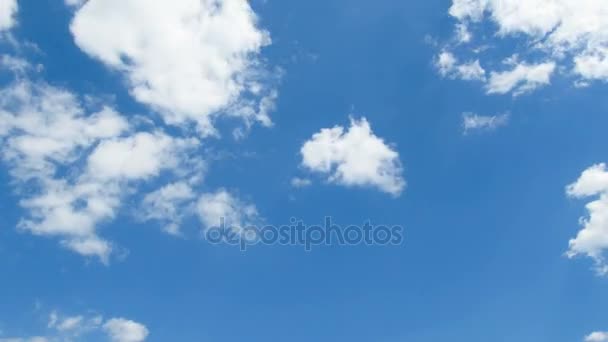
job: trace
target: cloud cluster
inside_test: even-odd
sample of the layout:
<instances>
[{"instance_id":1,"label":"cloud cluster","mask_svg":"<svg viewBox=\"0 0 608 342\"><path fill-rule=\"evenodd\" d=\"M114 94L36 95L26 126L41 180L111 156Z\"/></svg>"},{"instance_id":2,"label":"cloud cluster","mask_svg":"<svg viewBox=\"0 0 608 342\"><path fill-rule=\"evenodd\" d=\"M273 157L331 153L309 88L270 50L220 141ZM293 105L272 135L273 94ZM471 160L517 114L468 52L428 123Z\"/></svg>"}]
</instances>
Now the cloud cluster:
<instances>
[{"instance_id":1,"label":"cloud cluster","mask_svg":"<svg viewBox=\"0 0 608 342\"><path fill-rule=\"evenodd\" d=\"M257 17L246 0L90 0L77 9L71 25L71 30L76 43L84 52L124 75L134 98L158 111L169 125L182 125L195 124L201 135L212 135L217 133L213 125L213 119L220 115L242 118L248 125L254 122L271 125L268 113L272 108L276 92L267 82L270 76L259 56L261 49L270 43L269 33L257 27Z\"/></svg>"},{"instance_id":2,"label":"cloud cluster","mask_svg":"<svg viewBox=\"0 0 608 342\"><path fill-rule=\"evenodd\" d=\"M45 83L20 80L0 90L0 140L2 144L1 156L22 194L21 206L29 210L29 217L22 219L19 228L37 235L59 237L63 245L85 256L96 256L106 263L112 251L112 244L97 234L98 225L114 218L123 198L133 191L138 184L154 178L166 172L181 176L195 176L202 171L196 168L200 163L194 154L200 143L197 139L172 137L159 130L139 131L114 109L106 106L96 109L86 108L75 94Z\"/></svg>"},{"instance_id":3,"label":"cloud cluster","mask_svg":"<svg viewBox=\"0 0 608 342\"><path fill-rule=\"evenodd\" d=\"M127 199L141 201L137 217L144 221L160 221L167 233L180 236L182 219L188 216L199 217L203 224L210 222L214 207L232 220L241 221L258 214L254 206L242 202L234 195L224 190L207 193L200 191L207 166L201 136L216 134L211 120L219 114L243 118L248 127L254 120L270 126L268 112L273 109L276 92L265 82L267 75L259 56L261 48L270 43L268 32L257 28L257 18L246 0L110 1L88 0L66 0L66 4L76 11L71 27L76 43L87 53L125 75L135 98L159 112L167 124L184 125L193 123L200 129L194 138L190 129L173 130L160 123L126 116L102 101L51 85L34 75L37 69L19 55L19 41L13 40L17 55L3 54L0 64L15 75L13 81L0 89L0 158L13 178L19 203L26 211L18 226L21 231L57 238L63 246L83 256L95 257L107 264L117 246L100 235L100 228L117 217ZM7 30L13 27L17 9L16 1L0 0L0 26L3 17L11 19L10 25L0 27Z\"/></svg>"},{"instance_id":4,"label":"cloud cluster","mask_svg":"<svg viewBox=\"0 0 608 342\"><path fill-rule=\"evenodd\" d=\"M581 219L582 228L575 238L570 240L567 255L571 257L582 255L592 258L595 261L597 272L604 275L608 273L608 266L605 259L604 253L608 248L608 170L605 164L597 164L584 171L576 182L568 186L566 190L568 196L581 199L584 198L594 197L595 199L587 204L588 217Z\"/></svg>"},{"instance_id":5,"label":"cloud cluster","mask_svg":"<svg viewBox=\"0 0 608 342\"><path fill-rule=\"evenodd\" d=\"M498 70L492 71L487 88L488 93L502 94L512 92L521 94L549 84L551 75L557 70L562 69L577 77L579 85L594 80L608 81L608 2L600 0L453 0L448 13L457 21L455 28L456 43L441 51L467 56L473 55L485 65L496 69L498 64L490 54L484 55L480 50L481 45L492 48L495 42L491 39L500 40L512 38L525 40L524 44L515 44L517 51L510 51L510 55L515 54L529 59L529 61L518 61L508 70ZM489 41L483 41L483 37L492 36ZM486 32L490 28L496 32ZM505 55L504 60L510 59Z\"/></svg>"},{"instance_id":6,"label":"cloud cluster","mask_svg":"<svg viewBox=\"0 0 608 342\"><path fill-rule=\"evenodd\" d=\"M0 342L68 342L78 340L87 340L92 336L100 336L104 341L115 342L142 342L146 340L149 334L148 328L143 324L123 318L115 318L105 319L100 315L85 315L63 316L54 311L49 316L47 327L49 333L45 336L0 338Z\"/></svg>"},{"instance_id":7,"label":"cloud cluster","mask_svg":"<svg viewBox=\"0 0 608 342\"><path fill-rule=\"evenodd\" d=\"M398 152L374 134L368 121L364 118L359 120L351 118L350 127L336 126L332 128L325 128L313 135L311 139L305 142L301 149L302 166L311 171L326 175L329 182L347 186L366 186L373 187L395 196L400 195L406 184L402 175L403 171Z\"/></svg>"}]
</instances>

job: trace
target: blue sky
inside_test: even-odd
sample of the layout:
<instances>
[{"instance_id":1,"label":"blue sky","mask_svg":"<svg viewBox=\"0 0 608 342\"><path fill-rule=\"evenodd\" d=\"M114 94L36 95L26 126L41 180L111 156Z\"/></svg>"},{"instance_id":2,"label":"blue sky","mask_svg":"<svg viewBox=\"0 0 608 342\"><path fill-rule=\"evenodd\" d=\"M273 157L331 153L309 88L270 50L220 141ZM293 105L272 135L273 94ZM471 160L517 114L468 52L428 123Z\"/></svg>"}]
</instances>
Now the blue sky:
<instances>
[{"instance_id":1,"label":"blue sky","mask_svg":"<svg viewBox=\"0 0 608 342\"><path fill-rule=\"evenodd\" d=\"M608 294L603 253L608 247L608 180L606 147L608 59L608 9L602 0L548 1L488 0L370 1L329 1L221 0L215 11L209 1L187 0L171 1L19 1L0 0L1 53L0 167L0 341L352 341L585 341L608 342ZM403 245L318 246L307 252L302 246L258 245L243 252L233 246L209 244L202 235L219 215L236 224L288 224L292 218L319 225L327 215L342 226L369 222L405 227Z\"/></svg>"}]
</instances>

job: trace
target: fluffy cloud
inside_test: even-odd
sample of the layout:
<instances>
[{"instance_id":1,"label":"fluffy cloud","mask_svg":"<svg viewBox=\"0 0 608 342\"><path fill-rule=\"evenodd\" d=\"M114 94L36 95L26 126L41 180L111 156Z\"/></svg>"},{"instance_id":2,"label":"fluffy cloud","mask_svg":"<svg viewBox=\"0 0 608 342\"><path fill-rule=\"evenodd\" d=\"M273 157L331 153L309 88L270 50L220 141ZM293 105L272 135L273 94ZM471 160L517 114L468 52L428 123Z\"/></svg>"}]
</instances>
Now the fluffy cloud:
<instances>
[{"instance_id":1,"label":"fluffy cloud","mask_svg":"<svg viewBox=\"0 0 608 342\"><path fill-rule=\"evenodd\" d=\"M146 181L167 171L186 179L196 179L201 171L201 160L192 153L200 146L197 140L172 137L160 131L148 132L133 132L133 127L119 114L109 107L93 110L84 107L77 97L68 91L39 82L19 81L0 90L0 139L2 143L1 156L24 196L20 203L22 207L28 210L28 217L23 218L19 224L20 229L38 235L60 238L62 245L84 256L97 257L107 264L113 248L111 243L98 236L97 231L100 224L114 218L120 208L123 198L134 192L138 182Z\"/></svg>"},{"instance_id":2,"label":"fluffy cloud","mask_svg":"<svg viewBox=\"0 0 608 342\"><path fill-rule=\"evenodd\" d=\"M464 134L467 134L473 131L486 131L493 130L499 127L507 124L509 118L508 114L495 115L489 116L484 116L473 113L463 113L463 124Z\"/></svg>"},{"instance_id":3,"label":"fluffy cloud","mask_svg":"<svg viewBox=\"0 0 608 342\"><path fill-rule=\"evenodd\" d=\"M79 156L79 152L91 146L100 139L118 136L128 129L128 124L120 115L110 108L104 107L90 115L86 115L77 98L70 92L41 83L32 83L28 81L20 81L0 90L0 137L7 137L2 150L4 160L13 161L16 167L11 172L13 176L26 180L37 176L54 174L58 162L63 164L75 161Z\"/></svg>"},{"instance_id":4,"label":"fluffy cloud","mask_svg":"<svg viewBox=\"0 0 608 342\"><path fill-rule=\"evenodd\" d=\"M591 167L583 172L579 179L574 183L568 186L566 190L568 195L574 198L582 198L595 197L595 199L587 204L588 218L581 218L582 229L574 239L570 240L569 244L568 257L574 257L580 255L588 256L595 261L597 270L600 274L608 274L608 266L605 261L604 252L608 247L608 171L605 164L599 164Z\"/></svg>"},{"instance_id":5,"label":"fluffy cloud","mask_svg":"<svg viewBox=\"0 0 608 342\"><path fill-rule=\"evenodd\" d=\"M180 234L180 223L185 216L198 215L203 222L209 222L219 214L238 224L246 223L258 216L255 206L243 203L226 191L199 195L205 167L200 139L190 137L192 125L198 128L197 137L217 134L212 122L219 116L241 118L245 124L233 132L239 138L255 121L267 126L272 124L268 114L273 109L277 94L273 77L260 58L261 49L270 43L269 33L257 27L257 18L247 0L179 0L175 1L121 0L65 0L65 4L76 12L70 27L76 43L83 51L124 75L133 96L162 115L165 122L185 129L171 130L150 120L145 126L140 121L127 119L110 106L97 105L101 101L84 101L72 92L38 81L32 81L29 74L36 69L28 61L9 55L0 56L0 68L14 73L15 80L0 90L0 157L13 179L20 206L26 210L17 227L22 231L58 239L62 246L87 257L96 257L106 264L116 249L114 243L99 235L100 227L116 218L127 199L142 199L137 216L144 220L159 220L169 234ZM11 28L17 7L15 1L0 0L0 30ZM164 185L150 191L152 181L162 179ZM2 26L4 17L11 19L10 25Z\"/></svg>"},{"instance_id":6,"label":"fluffy cloud","mask_svg":"<svg viewBox=\"0 0 608 342\"><path fill-rule=\"evenodd\" d=\"M117 179L133 180L146 179L156 176L164 169L175 169L188 160L181 159L185 155L179 152L198 147L199 141L195 139L174 138L161 132L140 132L128 137L105 140L98 145L88 158L88 167L87 172L93 177L102 181Z\"/></svg>"},{"instance_id":7,"label":"fluffy cloud","mask_svg":"<svg viewBox=\"0 0 608 342\"><path fill-rule=\"evenodd\" d=\"M367 120L364 118L360 120L352 119L349 128L338 126L323 129L317 133L301 147L302 164L307 170L327 175L330 182L347 186L367 186L374 187L382 191L396 196L400 195L406 185L402 176L403 172L398 153L373 133Z\"/></svg>"},{"instance_id":8,"label":"fluffy cloud","mask_svg":"<svg viewBox=\"0 0 608 342\"><path fill-rule=\"evenodd\" d=\"M114 318L106 322L103 327L110 337L111 341L116 342L140 342L145 341L149 333L148 329L143 325L139 323L121 318Z\"/></svg>"},{"instance_id":9,"label":"fluffy cloud","mask_svg":"<svg viewBox=\"0 0 608 342\"><path fill-rule=\"evenodd\" d=\"M18 5L17 0L0 0L0 31L3 31L11 29L15 25L16 21L15 17L17 13L18 9Z\"/></svg>"},{"instance_id":10,"label":"fluffy cloud","mask_svg":"<svg viewBox=\"0 0 608 342\"><path fill-rule=\"evenodd\" d=\"M534 63L523 63L507 73L493 73L488 89L489 93L505 93L512 90L523 92L532 90L538 86L548 84L550 75L559 67L568 68L583 81L594 80L608 80L608 61L606 52L608 48L608 2L600 0L454 0L448 14L456 19L455 33L458 43L465 46L453 46L459 55L478 54L479 40L472 39L473 33L471 29L482 31L479 37L495 37L492 39L521 38L526 39L525 43L515 45L518 50L513 52L538 61ZM487 34L488 27L497 28L496 34ZM486 20L491 21L494 25L478 25ZM483 41L482 44L493 46L492 41ZM487 64L495 64L488 55ZM498 83L492 87L492 78ZM520 89L513 86L521 83Z\"/></svg>"},{"instance_id":11,"label":"fluffy cloud","mask_svg":"<svg viewBox=\"0 0 608 342\"><path fill-rule=\"evenodd\" d=\"M608 340L608 332L594 332L585 337L585 342L607 342Z\"/></svg>"},{"instance_id":12,"label":"fluffy cloud","mask_svg":"<svg viewBox=\"0 0 608 342\"><path fill-rule=\"evenodd\" d=\"M146 104L160 112L167 123L177 125L194 123L202 135L216 134L212 120L221 114L243 118L248 125L256 121L266 125L272 124L267 114L272 108L276 93L268 83L269 73L265 71L259 56L261 49L270 43L269 33L257 27L257 18L247 0L89 0L78 8L70 27L77 45L86 53L126 76L132 95L140 102Z\"/></svg>"},{"instance_id":13,"label":"fluffy cloud","mask_svg":"<svg viewBox=\"0 0 608 342\"><path fill-rule=\"evenodd\" d=\"M147 327L140 323L122 318L111 318L106 320L100 315L86 315L62 316L55 311L50 314L47 326L48 332L48 336L26 337L0 338L0 342L65 342L77 340L88 340L91 335L97 336L101 334L108 340L114 342L141 342L145 341L149 334Z\"/></svg>"}]
</instances>

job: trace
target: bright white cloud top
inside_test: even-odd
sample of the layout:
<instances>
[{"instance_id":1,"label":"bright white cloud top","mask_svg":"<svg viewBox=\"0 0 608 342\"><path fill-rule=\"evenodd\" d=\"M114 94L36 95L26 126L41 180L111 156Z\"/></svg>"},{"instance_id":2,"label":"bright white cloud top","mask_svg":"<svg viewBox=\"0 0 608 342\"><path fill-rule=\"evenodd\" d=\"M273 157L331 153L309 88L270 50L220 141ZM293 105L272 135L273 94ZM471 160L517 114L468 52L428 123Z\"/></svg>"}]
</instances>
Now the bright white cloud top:
<instances>
[{"instance_id":1,"label":"bright white cloud top","mask_svg":"<svg viewBox=\"0 0 608 342\"><path fill-rule=\"evenodd\" d=\"M325 128L311 137L301 148L302 166L311 171L326 175L329 182L347 186L365 186L372 187L398 197L402 192L406 184L402 175L403 171L398 152L374 134L368 121L364 118L358 120L351 118L350 127L336 126L332 128Z\"/></svg>"},{"instance_id":2,"label":"bright white cloud top","mask_svg":"<svg viewBox=\"0 0 608 342\"><path fill-rule=\"evenodd\" d=\"M247 0L88 0L76 11L71 27L76 44L86 53L125 75L132 95L139 101L157 110L168 124L181 125L195 124L201 134L208 135L217 133L211 123L219 114L243 118L248 125L256 121L266 125L272 124L267 112L272 109L276 92L268 82L270 76L264 67L259 55L262 48L270 43L269 33L257 27L257 18Z\"/></svg>"},{"instance_id":3,"label":"bright white cloud top","mask_svg":"<svg viewBox=\"0 0 608 342\"><path fill-rule=\"evenodd\" d=\"M565 70L565 74L575 76L579 85L594 80L608 80L608 2L601 0L454 0L448 13L458 21L455 27L456 43L445 49L456 55L473 56L481 59L481 64L485 69L494 68L487 86L488 93L503 94L513 92L517 95L525 93L549 84L551 76L560 69ZM512 63L507 69L488 56L486 59L480 48L491 48L506 38L523 38L527 40L524 44L518 44L517 50L504 57L505 60L514 54L530 60ZM494 37L484 41L483 37ZM487 30L496 30L488 34Z\"/></svg>"},{"instance_id":4,"label":"bright white cloud top","mask_svg":"<svg viewBox=\"0 0 608 342\"><path fill-rule=\"evenodd\" d=\"M608 266L605 259L604 254L608 247L608 170L605 164L597 164L584 171L576 182L567 187L567 194L574 198L582 198L595 197L597 198L587 204L588 217L581 219L582 229L574 239L570 240L569 246L568 257L574 257L580 255L588 256L595 261L597 270L600 274L608 274Z\"/></svg>"}]
</instances>

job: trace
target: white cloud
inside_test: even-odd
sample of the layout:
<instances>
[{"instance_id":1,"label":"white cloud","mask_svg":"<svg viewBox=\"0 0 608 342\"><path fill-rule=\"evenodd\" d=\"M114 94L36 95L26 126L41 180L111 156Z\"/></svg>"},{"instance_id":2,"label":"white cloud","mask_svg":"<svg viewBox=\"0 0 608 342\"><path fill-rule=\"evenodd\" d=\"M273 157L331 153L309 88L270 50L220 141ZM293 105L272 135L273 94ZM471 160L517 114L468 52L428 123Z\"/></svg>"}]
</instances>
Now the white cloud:
<instances>
[{"instance_id":1,"label":"white cloud","mask_svg":"<svg viewBox=\"0 0 608 342\"><path fill-rule=\"evenodd\" d=\"M456 27L456 34L457 42L461 44L468 43L472 40L473 36L471 32L469 30L468 25L467 25L463 23L459 23Z\"/></svg>"},{"instance_id":2,"label":"white cloud","mask_svg":"<svg viewBox=\"0 0 608 342\"><path fill-rule=\"evenodd\" d=\"M83 315L67 316L61 316L54 310L50 315L48 324L48 328L53 329L64 337L78 337L99 329L103 321L103 316L98 315L87 317Z\"/></svg>"},{"instance_id":3,"label":"white cloud","mask_svg":"<svg viewBox=\"0 0 608 342\"><path fill-rule=\"evenodd\" d=\"M88 172L93 178L101 180L124 179L130 180L137 179L147 179L158 175L163 169L172 169L178 167L181 155L178 151L198 147L199 141L195 139L186 139L174 138L161 132L140 132L128 137L106 140L100 143L91 154L88 159Z\"/></svg>"},{"instance_id":4,"label":"white cloud","mask_svg":"<svg viewBox=\"0 0 608 342\"><path fill-rule=\"evenodd\" d=\"M480 20L483 14L486 9L489 0L453 0L453 3L449 11L450 15L461 19L464 18L469 18L475 21Z\"/></svg>"},{"instance_id":5,"label":"white cloud","mask_svg":"<svg viewBox=\"0 0 608 342\"><path fill-rule=\"evenodd\" d=\"M91 146L100 139L118 136L128 129L128 123L120 115L110 108L106 107L90 115L86 115L77 98L70 92L41 83L33 83L26 81L18 81L0 91L0 138L6 138L2 152L5 159L13 161L16 167L11 173L17 178L26 179L43 174L48 175L56 171L56 163L68 163L76 160L81 150Z\"/></svg>"},{"instance_id":6,"label":"white cloud","mask_svg":"<svg viewBox=\"0 0 608 342\"><path fill-rule=\"evenodd\" d=\"M149 331L146 326L140 323L122 318L111 318L106 320L100 315L86 315L62 316L55 311L50 314L47 329L48 329L47 336L25 337L0 338L0 342L65 342L79 340L87 340L92 335L103 334L109 340L113 342L143 342L149 336Z\"/></svg>"},{"instance_id":7,"label":"white cloud","mask_svg":"<svg viewBox=\"0 0 608 342\"><path fill-rule=\"evenodd\" d=\"M18 5L17 0L0 0L0 31L10 30L16 23L16 15L18 11Z\"/></svg>"},{"instance_id":8,"label":"white cloud","mask_svg":"<svg viewBox=\"0 0 608 342\"><path fill-rule=\"evenodd\" d=\"M20 202L21 206L28 210L28 215L19 222L19 229L38 235L60 238L62 245L84 256L97 257L106 264L113 249L112 243L98 236L97 231L100 224L112 220L120 209L123 198L136 191L136 183L158 176L165 171L187 179L196 178L201 171L201 159L192 153L199 145L198 140L175 138L161 132L132 132L132 128L122 116L107 106L93 112L82 105L77 97L70 92L42 83L32 83L28 81L19 81L0 90L0 128L1 156L15 180L20 194L24 197Z\"/></svg>"},{"instance_id":9,"label":"white cloud","mask_svg":"<svg viewBox=\"0 0 608 342\"><path fill-rule=\"evenodd\" d=\"M594 332L585 337L585 342L608 342L608 332Z\"/></svg>"},{"instance_id":10,"label":"white cloud","mask_svg":"<svg viewBox=\"0 0 608 342\"><path fill-rule=\"evenodd\" d=\"M164 223L164 231L173 235L180 235L180 225L183 218L192 212L191 203L194 199L196 195L190 184L182 181L169 184L145 196L142 205L142 218L145 220L158 220Z\"/></svg>"},{"instance_id":11,"label":"white cloud","mask_svg":"<svg viewBox=\"0 0 608 342\"><path fill-rule=\"evenodd\" d=\"M463 113L463 124L464 134L468 134L472 131L486 131L493 130L499 127L507 124L509 118L508 114L495 115L489 116L484 116L473 113Z\"/></svg>"},{"instance_id":12,"label":"white cloud","mask_svg":"<svg viewBox=\"0 0 608 342\"><path fill-rule=\"evenodd\" d=\"M28 61L19 57L14 56L5 54L0 58L0 67L1 69L10 71L18 75L21 75L34 68Z\"/></svg>"},{"instance_id":13,"label":"white cloud","mask_svg":"<svg viewBox=\"0 0 608 342\"><path fill-rule=\"evenodd\" d=\"M88 0L65 0L65 4L69 6L76 7L78 7L85 3Z\"/></svg>"},{"instance_id":14,"label":"white cloud","mask_svg":"<svg viewBox=\"0 0 608 342\"><path fill-rule=\"evenodd\" d=\"M486 77L486 72L480 64L479 60L472 61L467 63L459 63L455 56L451 53L447 51L442 51L436 59L435 65L439 72L444 77L455 78L465 80L475 80L484 81Z\"/></svg>"},{"instance_id":15,"label":"white cloud","mask_svg":"<svg viewBox=\"0 0 608 342\"><path fill-rule=\"evenodd\" d=\"M159 111L167 123L177 125L196 124L200 133L205 135L216 133L212 123L213 119L221 114L243 118L248 124L257 121L270 126L268 111L272 109L276 92L268 82L269 73L265 71L259 56L262 48L270 43L269 33L258 27L256 15L246 0L88 0L75 14L71 27L76 43L83 51L126 76L132 95L140 102L146 104Z\"/></svg>"},{"instance_id":16,"label":"white cloud","mask_svg":"<svg viewBox=\"0 0 608 342\"><path fill-rule=\"evenodd\" d=\"M603 274L608 274L608 266L605 261L604 252L608 247L608 171L605 164L597 164L584 171L578 180L574 183L568 186L566 190L568 195L574 198L598 197L586 205L589 217L581 219L582 228L574 239L570 240L567 255L572 258L579 255L583 255L592 258L595 262L598 273Z\"/></svg>"},{"instance_id":17,"label":"white cloud","mask_svg":"<svg viewBox=\"0 0 608 342\"><path fill-rule=\"evenodd\" d=\"M548 62L539 64L531 65L525 63L517 64L512 70L501 72L492 72L488 81L487 90L487 94L505 94L511 92L517 96L534 90L542 86L550 84L551 77L556 67L555 62Z\"/></svg>"},{"instance_id":18,"label":"white cloud","mask_svg":"<svg viewBox=\"0 0 608 342\"><path fill-rule=\"evenodd\" d=\"M555 63L561 67L568 68L574 64L572 71L584 80L608 80L606 53L608 46L608 3L604 0L453 0L448 13L459 21L455 26L456 34L460 33L462 25L480 30L487 30L488 25L473 25L487 20L492 22L497 29L496 35L481 34L477 36L484 37L492 36L498 40L506 38L524 38L527 42L515 45L516 53L533 56L540 59L542 64Z\"/></svg>"},{"instance_id":19,"label":"white cloud","mask_svg":"<svg viewBox=\"0 0 608 342\"><path fill-rule=\"evenodd\" d=\"M303 188L312 185L312 181L310 179L304 178L294 177L293 179L292 177L291 183L292 187L299 188Z\"/></svg>"},{"instance_id":20,"label":"white cloud","mask_svg":"<svg viewBox=\"0 0 608 342\"><path fill-rule=\"evenodd\" d=\"M567 187L567 191L568 195L578 198L582 198L597 195L608 191L608 173L606 170L606 164L602 163L593 166L583 172L579 179L574 183Z\"/></svg>"},{"instance_id":21,"label":"white cloud","mask_svg":"<svg viewBox=\"0 0 608 342\"><path fill-rule=\"evenodd\" d=\"M590 80L599 80L608 81L608 46L603 48L599 48L594 51L581 54L575 57L574 61L575 63L575 72L581 75L583 79Z\"/></svg>"},{"instance_id":22,"label":"white cloud","mask_svg":"<svg viewBox=\"0 0 608 342\"><path fill-rule=\"evenodd\" d=\"M226 227L233 228L238 231L247 226L255 224L259 219L259 215L257 209L254 205L243 202L238 197L223 189L221 189L213 193L206 193L201 195L198 201L196 210L201 221L206 228L217 227L223 221Z\"/></svg>"},{"instance_id":23,"label":"white cloud","mask_svg":"<svg viewBox=\"0 0 608 342\"><path fill-rule=\"evenodd\" d=\"M149 334L148 329L143 325L139 323L121 318L115 318L106 322L103 327L110 337L111 341L116 342L141 342L145 340Z\"/></svg>"},{"instance_id":24,"label":"white cloud","mask_svg":"<svg viewBox=\"0 0 608 342\"><path fill-rule=\"evenodd\" d=\"M402 176L403 171L398 153L373 133L367 120L364 118L360 120L352 119L348 130L341 126L336 126L332 128L323 128L301 147L302 165L309 170L326 175L330 182L347 186L368 186L373 187L396 196L400 195L405 187L405 182Z\"/></svg>"}]
</instances>

